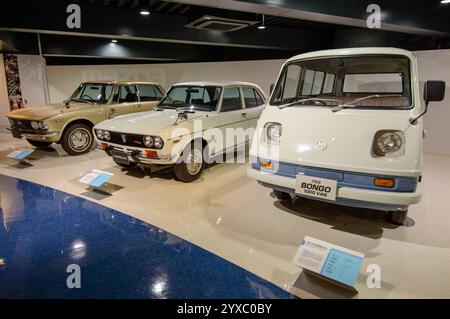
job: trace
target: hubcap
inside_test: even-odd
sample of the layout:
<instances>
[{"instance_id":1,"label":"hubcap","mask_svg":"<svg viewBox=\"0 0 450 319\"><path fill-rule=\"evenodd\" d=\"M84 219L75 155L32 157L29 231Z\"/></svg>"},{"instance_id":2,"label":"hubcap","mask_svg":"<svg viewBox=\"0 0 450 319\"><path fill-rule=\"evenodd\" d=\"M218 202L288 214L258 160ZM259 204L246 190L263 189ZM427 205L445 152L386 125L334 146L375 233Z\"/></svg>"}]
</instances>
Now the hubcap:
<instances>
[{"instance_id":1,"label":"hubcap","mask_svg":"<svg viewBox=\"0 0 450 319\"><path fill-rule=\"evenodd\" d=\"M86 149L89 146L91 138L89 133L87 130L83 129L75 129L71 134L69 138L69 141L71 148L77 151L82 151Z\"/></svg>"},{"instance_id":2,"label":"hubcap","mask_svg":"<svg viewBox=\"0 0 450 319\"><path fill-rule=\"evenodd\" d=\"M192 150L191 150L187 158L186 162L186 166L187 170L190 175L196 175L201 169L203 163L202 156L202 151L198 149L194 149Z\"/></svg>"}]
</instances>

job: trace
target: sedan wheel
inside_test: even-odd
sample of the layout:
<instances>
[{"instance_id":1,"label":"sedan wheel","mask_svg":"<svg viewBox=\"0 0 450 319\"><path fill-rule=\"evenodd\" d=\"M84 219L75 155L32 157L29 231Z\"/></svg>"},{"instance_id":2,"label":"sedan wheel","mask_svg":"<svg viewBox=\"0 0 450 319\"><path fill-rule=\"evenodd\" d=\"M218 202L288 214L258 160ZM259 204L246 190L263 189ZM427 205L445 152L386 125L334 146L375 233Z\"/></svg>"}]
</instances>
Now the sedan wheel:
<instances>
[{"instance_id":1,"label":"sedan wheel","mask_svg":"<svg viewBox=\"0 0 450 319\"><path fill-rule=\"evenodd\" d=\"M186 183L191 182L197 179L201 176L204 166L203 152L203 148L201 145L197 145L197 143L192 143L185 148L181 158L181 162L175 164L174 169L176 177L181 181Z\"/></svg>"},{"instance_id":2,"label":"sedan wheel","mask_svg":"<svg viewBox=\"0 0 450 319\"><path fill-rule=\"evenodd\" d=\"M77 124L68 128L65 132L63 136L61 144L64 149L68 154L73 155L78 155L83 154L89 152L92 146L93 142L93 135L91 129L87 125L81 124Z\"/></svg>"}]
</instances>

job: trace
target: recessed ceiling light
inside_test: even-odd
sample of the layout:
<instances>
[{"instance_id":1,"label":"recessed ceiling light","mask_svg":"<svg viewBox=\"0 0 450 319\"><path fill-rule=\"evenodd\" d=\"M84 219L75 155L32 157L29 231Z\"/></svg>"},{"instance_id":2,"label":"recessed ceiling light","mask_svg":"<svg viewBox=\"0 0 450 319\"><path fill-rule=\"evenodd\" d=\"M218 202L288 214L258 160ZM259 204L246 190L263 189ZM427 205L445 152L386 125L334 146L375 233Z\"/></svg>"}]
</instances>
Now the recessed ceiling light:
<instances>
[{"instance_id":1,"label":"recessed ceiling light","mask_svg":"<svg viewBox=\"0 0 450 319\"><path fill-rule=\"evenodd\" d=\"M450 3L450 0L441 0L441 3L445 4Z\"/></svg>"},{"instance_id":2,"label":"recessed ceiling light","mask_svg":"<svg viewBox=\"0 0 450 319\"><path fill-rule=\"evenodd\" d=\"M117 43L119 41L115 39L114 39L110 41L113 43Z\"/></svg>"},{"instance_id":3,"label":"recessed ceiling light","mask_svg":"<svg viewBox=\"0 0 450 319\"><path fill-rule=\"evenodd\" d=\"M150 11L146 9L141 9L140 12L141 15L150 15Z\"/></svg>"}]
</instances>

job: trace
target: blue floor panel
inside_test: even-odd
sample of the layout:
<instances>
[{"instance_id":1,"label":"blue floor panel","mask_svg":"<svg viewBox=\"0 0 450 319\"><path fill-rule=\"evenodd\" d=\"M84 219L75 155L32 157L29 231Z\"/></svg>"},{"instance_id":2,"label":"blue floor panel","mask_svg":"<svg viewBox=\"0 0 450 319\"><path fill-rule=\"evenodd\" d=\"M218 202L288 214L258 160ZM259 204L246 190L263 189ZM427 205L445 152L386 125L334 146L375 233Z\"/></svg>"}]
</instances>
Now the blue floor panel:
<instances>
[{"instance_id":1,"label":"blue floor panel","mask_svg":"<svg viewBox=\"0 0 450 319\"><path fill-rule=\"evenodd\" d=\"M0 175L0 298L295 298L294 296L261 278L207 251L163 230L119 212L90 201L47 187L26 181ZM66 284L67 268L72 263L81 267L81 289L69 289Z\"/></svg>"}]
</instances>

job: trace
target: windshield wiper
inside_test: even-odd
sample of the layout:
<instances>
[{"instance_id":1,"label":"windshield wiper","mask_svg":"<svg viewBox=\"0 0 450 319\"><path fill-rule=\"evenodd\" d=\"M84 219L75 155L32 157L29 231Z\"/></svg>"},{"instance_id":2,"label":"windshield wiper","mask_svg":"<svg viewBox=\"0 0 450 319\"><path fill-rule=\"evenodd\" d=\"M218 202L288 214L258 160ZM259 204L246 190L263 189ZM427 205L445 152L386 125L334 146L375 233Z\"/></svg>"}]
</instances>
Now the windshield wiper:
<instances>
[{"instance_id":1,"label":"windshield wiper","mask_svg":"<svg viewBox=\"0 0 450 319\"><path fill-rule=\"evenodd\" d=\"M302 104L305 102L313 101L326 102L335 102L339 103L339 100L333 99L312 98L311 98L306 98L308 99L301 99L287 104L278 106L281 109L292 106L300 104ZM325 104L324 104L323 106L329 106Z\"/></svg>"},{"instance_id":2,"label":"windshield wiper","mask_svg":"<svg viewBox=\"0 0 450 319\"><path fill-rule=\"evenodd\" d=\"M355 107L357 107L358 106L354 104L368 99L386 97L402 97L402 95L400 94L373 94L375 95L371 95L360 98L358 98L347 103L338 105L338 106L331 108L332 112L337 112L343 109Z\"/></svg>"}]
</instances>

